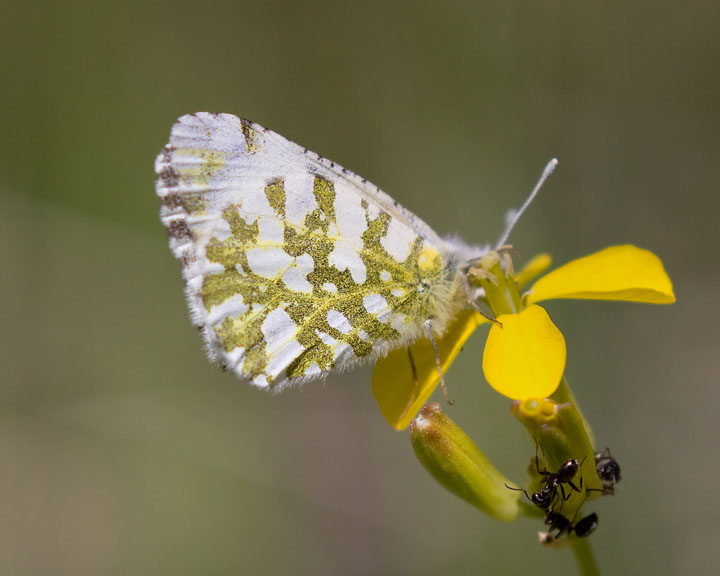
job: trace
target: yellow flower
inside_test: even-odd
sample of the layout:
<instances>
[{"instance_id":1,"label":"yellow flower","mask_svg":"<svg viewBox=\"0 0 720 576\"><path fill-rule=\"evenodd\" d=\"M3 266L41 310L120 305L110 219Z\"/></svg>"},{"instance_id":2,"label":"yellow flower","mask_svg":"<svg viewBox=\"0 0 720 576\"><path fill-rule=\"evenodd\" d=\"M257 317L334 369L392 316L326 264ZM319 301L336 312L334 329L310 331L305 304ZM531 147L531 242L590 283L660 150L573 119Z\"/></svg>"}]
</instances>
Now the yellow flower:
<instances>
[{"instance_id":1,"label":"yellow flower","mask_svg":"<svg viewBox=\"0 0 720 576\"><path fill-rule=\"evenodd\" d=\"M584 299L617 300L659 304L668 304L675 301L672 285L659 258L649 251L630 245L608 247L596 253L570 262L539 279L521 299L519 309L511 313L499 314L488 335L483 358L483 369L488 383L501 394L517 400L548 397L557 389L565 369L566 351L564 337L537 302L554 299ZM373 375L373 392L384 416L392 426L398 429L405 429L435 389L439 381L432 344L425 338L414 343L407 349L393 351L377 363ZM458 316L437 343L443 371L447 371L466 341L478 326L489 321L475 311L468 310ZM505 281L507 285L516 290L545 271L550 266L550 256L542 255L532 260L523 270ZM491 276L483 284L486 288L486 298L492 309L492 288L498 284Z\"/></svg>"}]
</instances>

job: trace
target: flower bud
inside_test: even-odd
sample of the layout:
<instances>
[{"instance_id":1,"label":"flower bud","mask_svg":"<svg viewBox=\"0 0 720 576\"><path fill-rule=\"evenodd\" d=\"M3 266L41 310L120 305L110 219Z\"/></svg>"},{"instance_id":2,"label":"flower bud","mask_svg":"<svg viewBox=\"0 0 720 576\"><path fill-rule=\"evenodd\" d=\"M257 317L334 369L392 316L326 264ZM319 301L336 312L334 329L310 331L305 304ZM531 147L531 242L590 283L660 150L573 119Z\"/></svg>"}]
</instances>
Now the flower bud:
<instances>
[{"instance_id":1,"label":"flower bud","mask_svg":"<svg viewBox=\"0 0 720 576\"><path fill-rule=\"evenodd\" d=\"M509 489L505 486L508 481L500 474L466 434L448 417L442 412L439 403L427 403L410 425L410 435L414 450L419 460L435 479L448 490L484 512L501 521L513 521L517 518L519 511L518 501L520 493Z\"/></svg>"}]
</instances>

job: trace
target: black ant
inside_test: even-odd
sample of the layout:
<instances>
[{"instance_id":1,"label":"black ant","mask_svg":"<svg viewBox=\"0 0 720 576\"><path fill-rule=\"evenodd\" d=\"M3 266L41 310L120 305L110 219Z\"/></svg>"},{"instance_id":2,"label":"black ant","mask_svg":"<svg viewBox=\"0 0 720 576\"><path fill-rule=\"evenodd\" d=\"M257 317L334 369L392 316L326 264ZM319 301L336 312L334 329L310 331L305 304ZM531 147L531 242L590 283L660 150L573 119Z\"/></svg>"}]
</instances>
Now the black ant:
<instances>
[{"instance_id":1,"label":"black ant","mask_svg":"<svg viewBox=\"0 0 720 576\"><path fill-rule=\"evenodd\" d=\"M575 522L576 517L587 496L577 509L572 520L568 520L567 518L559 513L555 512L551 509L546 512L544 523L549 526L547 534L541 535L542 542L548 542L556 540L564 533L571 534L573 531L580 538L588 536L595 531L598 525L598 517L596 513L592 513ZM556 535L552 537L552 531L557 531Z\"/></svg>"},{"instance_id":2,"label":"black ant","mask_svg":"<svg viewBox=\"0 0 720 576\"><path fill-rule=\"evenodd\" d=\"M584 461L580 462L576 459L570 459L565 462L557 472L549 472L546 468L540 469L538 455L538 449L539 445L536 439L536 469L538 473L542 478L541 482L545 483L541 490L530 495L526 490L519 488L514 488L506 484L506 487L512 490L522 491L525 495L534 505L550 514L551 512L551 507L558 494L558 488L563 502L567 501L574 491L580 493L584 483L581 475L578 487L572 481ZM563 484L568 484L572 491L566 494ZM543 449L543 458L545 461L544 451Z\"/></svg>"},{"instance_id":3,"label":"black ant","mask_svg":"<svg viewBox=\"0 0 720 576\"><path fill-rule=\"evenodd\" d=\"M598 476L601 480L604 488L603 493L608 494L615 494L615 486L621 479L621 473L620 466L610 453L609 448L607 448L603 451L595 452L594 457L596 465L596 469Z\"/></svg>"},{"instance_id":4,"label":"black ant","mask_svg":"<svg viewBox=\"0 0 720 576\"><path fill-rule=\"evenodd\" d=\"M578 537L587 537L597 528L599 519L596 513L592 513L584 517L576 523L570 520L558 513L547 511L545 519L545 524L549 526L548 531L544 538L545 543L557 539L564 533L570 534L574 531ZM552 536L551 532L557 531L556 535Z\"/></svg>"},{"instance_id":5,"label":"black ant","mask_svg":"<svg viewBox=\"0 0 720 576\"><path fill-rule=\"evenodd\" d=\"M599 520L597 514L593 512L576 523L573 527L575 532L578 537L586 537L595 531L598 525Z\"/></svg>"}]
</instances>

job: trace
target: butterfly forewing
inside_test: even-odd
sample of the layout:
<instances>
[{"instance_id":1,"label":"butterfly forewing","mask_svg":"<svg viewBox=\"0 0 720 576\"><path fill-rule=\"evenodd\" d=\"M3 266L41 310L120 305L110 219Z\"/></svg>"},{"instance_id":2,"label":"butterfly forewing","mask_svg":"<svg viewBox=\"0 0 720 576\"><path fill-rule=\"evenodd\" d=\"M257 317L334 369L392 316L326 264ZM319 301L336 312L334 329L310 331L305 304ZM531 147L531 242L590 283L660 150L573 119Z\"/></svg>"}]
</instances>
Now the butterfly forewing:
<instances>
[{"instance_id":1,"label":"butterfly forewing","mask_svg":"<svg viewBox=\"0 0 720 576\"><path fill-rule=\"evenodd\" d=\"M172 251L181 262L193 320L203 331L211 356L258 386L275 388L327 374L332 369L346 367L418 338L423 323L439 306L444 311L455 297L454 271L447 268L447 246L426 224L367 181L260 126L227 114L200 113L181 117L172 129L170 141L156 160L157 192L162 201L161 218L169 232Z\"/></svg>"}]
</instances>

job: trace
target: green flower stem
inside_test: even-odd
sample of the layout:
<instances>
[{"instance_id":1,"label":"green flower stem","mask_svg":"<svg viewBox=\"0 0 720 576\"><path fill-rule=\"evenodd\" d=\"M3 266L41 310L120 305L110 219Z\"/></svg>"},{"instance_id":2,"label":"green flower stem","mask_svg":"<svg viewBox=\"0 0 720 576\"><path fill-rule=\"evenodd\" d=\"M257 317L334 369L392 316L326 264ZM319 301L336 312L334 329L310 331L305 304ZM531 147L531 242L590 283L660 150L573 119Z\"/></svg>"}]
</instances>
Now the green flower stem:
<instances>
[{"instance_id":1,"label":"green flower stem","mask_svg":"<svg viewBox=\"0 0 720 576\"><path fill-rule=\"evenodd\" d=\"M587 434L587 425L576 405L568 403L556 404L558 420L568 440L572 457L583 461L581 472L585 487L597 491L602 490L603 486L597 474L594 457L593 439ZM601 493L592 491L587 494L589 498L597 496Z\"/></svg>"},{"instance_id":2,"label":"green flower stem","mask_svg":"<svg viewBox=\"0 0 720 576\"><path fill-rule=\"evenodd\" d=\"M559 403L568 403L572 404L582 420L585 432L589 439L592 447L596 446L595 438L592 430L588 422L585 418L569 386L565 377L563 377L558 388L552 396L552 399Z\"/></svg>"},{"instance_id":3,"label":"green flower stem","mask_svg":"<svg viewBox=\"0 0 720 576\"><path fill-rule=\"evenodd\" d=\"M581 576L600 576L599 567L590 543L589 538L575 538L570 539L574 556L580 572Z\"/></svg>"}]
</instances>

